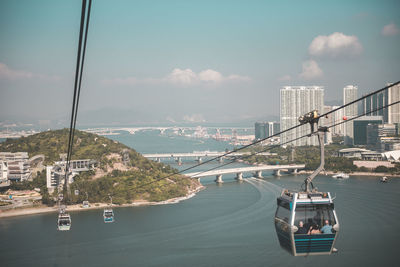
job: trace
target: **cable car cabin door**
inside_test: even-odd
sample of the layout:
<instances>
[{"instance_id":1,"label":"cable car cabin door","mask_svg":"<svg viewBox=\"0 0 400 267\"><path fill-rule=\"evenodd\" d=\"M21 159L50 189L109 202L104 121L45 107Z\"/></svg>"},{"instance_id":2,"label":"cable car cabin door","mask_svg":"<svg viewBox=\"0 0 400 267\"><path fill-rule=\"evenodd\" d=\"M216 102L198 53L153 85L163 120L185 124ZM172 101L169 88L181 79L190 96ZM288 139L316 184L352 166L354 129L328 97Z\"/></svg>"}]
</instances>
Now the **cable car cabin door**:
<instances>
[{"instance_id":1,"label":"cable car cabin door","mask_svg":"<svg viewBox=\"0 0 400 267\"><path fill-rule=\"evenodd\" d=\"M281 247L286 250L290 253L294 255L295 253L294 249L293 234L293 230L290 223L292 216L292 202L289 202L278 197L277 202L277 208L275 216L275 226L277 234L278 239Z\"/></svg>"}]
</instances>

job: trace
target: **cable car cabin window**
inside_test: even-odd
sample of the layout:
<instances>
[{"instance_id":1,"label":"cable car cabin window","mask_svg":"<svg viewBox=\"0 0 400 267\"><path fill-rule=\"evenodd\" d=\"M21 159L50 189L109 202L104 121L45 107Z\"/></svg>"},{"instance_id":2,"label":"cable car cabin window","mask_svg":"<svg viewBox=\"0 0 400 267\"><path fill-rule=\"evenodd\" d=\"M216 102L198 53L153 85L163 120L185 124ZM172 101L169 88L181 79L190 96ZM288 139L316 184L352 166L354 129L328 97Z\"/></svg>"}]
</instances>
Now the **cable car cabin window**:
<instances>
[{"instance_id":1,"label":"cable car cabin window","mask_svg":"<svg viewBox=\"0 0 400 267\"><path fill-rule=\"evenodd\" d=\"M276 217L283 220L288 223L291 216L291 213L289 203L278 199L278 209L277 209L275 217Z\"/></svg>"},{"instance_id":2,"label":"cable car cabin window","mask_svg":"<svg viewBox=\"0 0 400 267\"><path fill-rule=\"evenodd\" d=\"M325 219L326 221L327 219L332 227L336 223L335 218L333 212L334 207L333 204L324 204L304 205L296 205L295 215L295 219L294 223L297 227L301 220L304 224L305 229L309 229L311 225L316 224L321 228L324 224Z\"/></svg>"},{"instance_id":3,"label":"cable car cabin window","mask_svg":"<svg viewBox=\"0 0 400 267\"><path fill-rule=\"evenodd\" d=\"M59 223L59 225L63 225L61 226L66 225L70 225L70 221L66 219L61 219Z\"/></svg>"}]
</instances>

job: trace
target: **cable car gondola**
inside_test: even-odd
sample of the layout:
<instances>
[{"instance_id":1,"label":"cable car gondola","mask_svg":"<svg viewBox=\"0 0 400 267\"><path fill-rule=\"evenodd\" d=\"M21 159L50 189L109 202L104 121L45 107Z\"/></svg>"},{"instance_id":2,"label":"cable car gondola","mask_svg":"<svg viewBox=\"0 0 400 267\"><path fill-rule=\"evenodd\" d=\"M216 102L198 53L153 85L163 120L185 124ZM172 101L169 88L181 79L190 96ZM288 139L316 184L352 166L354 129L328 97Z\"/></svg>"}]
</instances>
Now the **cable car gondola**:
<instances>
[{"instance_id":1,"label":"cable car gondola","mask_svg":"<svg viewBox=\"0 0 400 267\"><path fill-rule=\"evenodd\" d=\"M312 181L324 168L324 135L327 130L327 127L320 127L317 131L321 155L321 161L320 166L304 181L305 188L298 192L284 189L281 194L277 199L277 209L275 215L275 226L279 242L281 247L293 255L296 256L319 255L330 254L337 251L334 246L339 230L339 224L334 207L333 199L329 192L320 192L312 186ZM313 111L299 118L299 120L302 124L311 123L311 132L314 133L314 124L318 125L318 113Z\"/></svg>"},{"instance_id":2,"label":"cable car gondola","mask_svg":"<svg viewBox=\"0 0 400 267\"><path fill-rule=\"evenodd\" d=\"M103 212L103 216L105 224L106 223L110 223L114 222L114 215L112 207L112 197L113 196L109 195L110 201L110 206L109 208L105 208Z\"/></svg>"},{"instance_id":3,"label":"cable car gondola","mask_svg":"<svg viewBox=\"0 0 400 267\"><path fill-rule=\"evenodd\" d=\"M60 231L69 231L71 226L71 218L69 214L65 212L65 208L61 207L59 212L57 224L59 232Z\"/></svg>"},{"instance_id":4,"label":"cable car gondola","mask_svg":"<svg viewBox=\"0 0 400 267\"><path fill-rule=\"evenodd\" d=\"M106 223L110 223L114 222L114 214L112 209L110 208L105 208L103 212L103 216L105 224Z\"/></svg>"}]
</instances>

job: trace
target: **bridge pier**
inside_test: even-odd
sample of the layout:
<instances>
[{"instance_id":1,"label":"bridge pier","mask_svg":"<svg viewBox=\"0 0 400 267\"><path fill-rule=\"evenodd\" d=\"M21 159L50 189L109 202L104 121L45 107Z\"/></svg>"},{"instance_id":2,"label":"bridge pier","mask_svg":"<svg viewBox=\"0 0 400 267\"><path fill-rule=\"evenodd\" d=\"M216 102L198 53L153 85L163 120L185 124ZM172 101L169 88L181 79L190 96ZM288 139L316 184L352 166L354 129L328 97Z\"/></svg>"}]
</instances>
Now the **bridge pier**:
<instances>
[{"instance_id":1,"label":"bridge pier","mask_svg":"<svg viewBox=\"0 0 400 267\"><path fill-rule=\"evenodd\" d=\"M197 156L197 160L200 164L202 162L202 158L199 156L198 158Z\"/></svg>"},{"instance_id":2,"label":"bridge pier","mask_svg":"<svg viewBox=\"0 0 400 267\"><path fill-rule=\"evenodd\" d=\"M176 161L177 161L178 165L181 165L182 164L182 160L181 157L178 157Z\"/></svg>"},{"instance_id":3,"label":"bridge pier","mask_svg":"<svg viewBox=\"0 0 400 267\"><path fill-rule=\"evenodd\" d=\"M297 174L298 173L298 169L293 169L292 172L293 174Z\"/></svg>"},{"instance_id":4,"label":"bridge pier","mask_svg":"<svg viewBox=\"0 0 400 267\"><path fill-rule=\"evenodd\" d=\"M237 173L236 176L236 180L239 181L243 181L243 173L239 172L241 173Z\"/></svg>"},{"instance_id":5,"label":"bridge pier","mask_svg":"<svg viewBox=\"0 0 400 267\"><path fill-rule=\"evenodd\" d=\"M255 173L255 177L258 178L263 178L262 175L262 171L256 171Z\"/></svg>"},{"instance_id":6,"label":"bridge pier","mask_svg":"<svg viewBox=\"0 0 400 267\"><path fill-rule=\"evenodd\" d=\"M155 160L159 163L161 163L161 158L159 157Z\"/></svg>"},{"instance_id":7,"label":"bridge pier","mask_svg":"<svg viewBox=\"0 0 400 267\"><path fill-rule=\"evenodd\" d=\"M279 171L281 171L279 168L278 170L274 170L274 175L277 176L281 176L281 172Z\"/></svg>"},{"instance_id":8,"label":"bridge pier","mask_svg":"<svg viewBox=\"0 0 400 267\"><path fill-rule=\"evenodd\" d=\"M223 183L222 177L221 173L220 175L217 175L216 178L215 182L219 184Z\"/></svg>"}]
</instances>

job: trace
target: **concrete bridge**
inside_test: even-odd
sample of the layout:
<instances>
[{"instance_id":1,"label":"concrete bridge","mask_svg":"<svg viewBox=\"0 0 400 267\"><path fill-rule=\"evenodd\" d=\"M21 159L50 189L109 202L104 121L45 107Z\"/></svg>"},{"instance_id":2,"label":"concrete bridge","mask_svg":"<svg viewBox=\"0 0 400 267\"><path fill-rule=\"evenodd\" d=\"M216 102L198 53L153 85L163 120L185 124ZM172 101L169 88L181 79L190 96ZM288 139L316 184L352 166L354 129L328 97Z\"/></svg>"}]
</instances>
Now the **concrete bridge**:
<instances>
[{"instance_id":1,"label":"concrete bridge","mask_svg":"<svg viewBox=\"0 0 400 267\"><path fill-rule=\"evenodd\" d=\"M143 154L143 156L150 159L154 159L159 162L164 158L172 158L176 160L177 162L181 162L183 157L184 158L196 158L197 161L201 162L203 157L220 157L218 161L223 161L223 155L227 153L228 152L208 151L193 151L195 152L185 153L161 153L147 154ZM235 152L225 156L228 157L237 157L242 156L251 155L251 152ZM262 152L264 153L259 153L256 155L262 155L267 156L276 155L276 153Z\"/></svg>"},{"instance_id":2,"label":"concrete bridge","mask_svg":"<svg viewBox=\"0 0 400 267\"><path fill-rule=\"evenodd\" d=\"M186 173L184 175L194 178L199 178L209 176L216 176L215 182L219 183L223 183L222 175L227 174L231 174L236 173L236 178L239 182L243 180L243 173L248 172L254 173L254 176L258 178L262 178L262 171L274 171L274 175L280 176L280 170L290 171L297 174L298 169L306 168L304 164L292 164L290 165L270 165L256 166L244 167L225 169L213 170L204 172L200 172Z\"/></svg>"}]
</instances>

